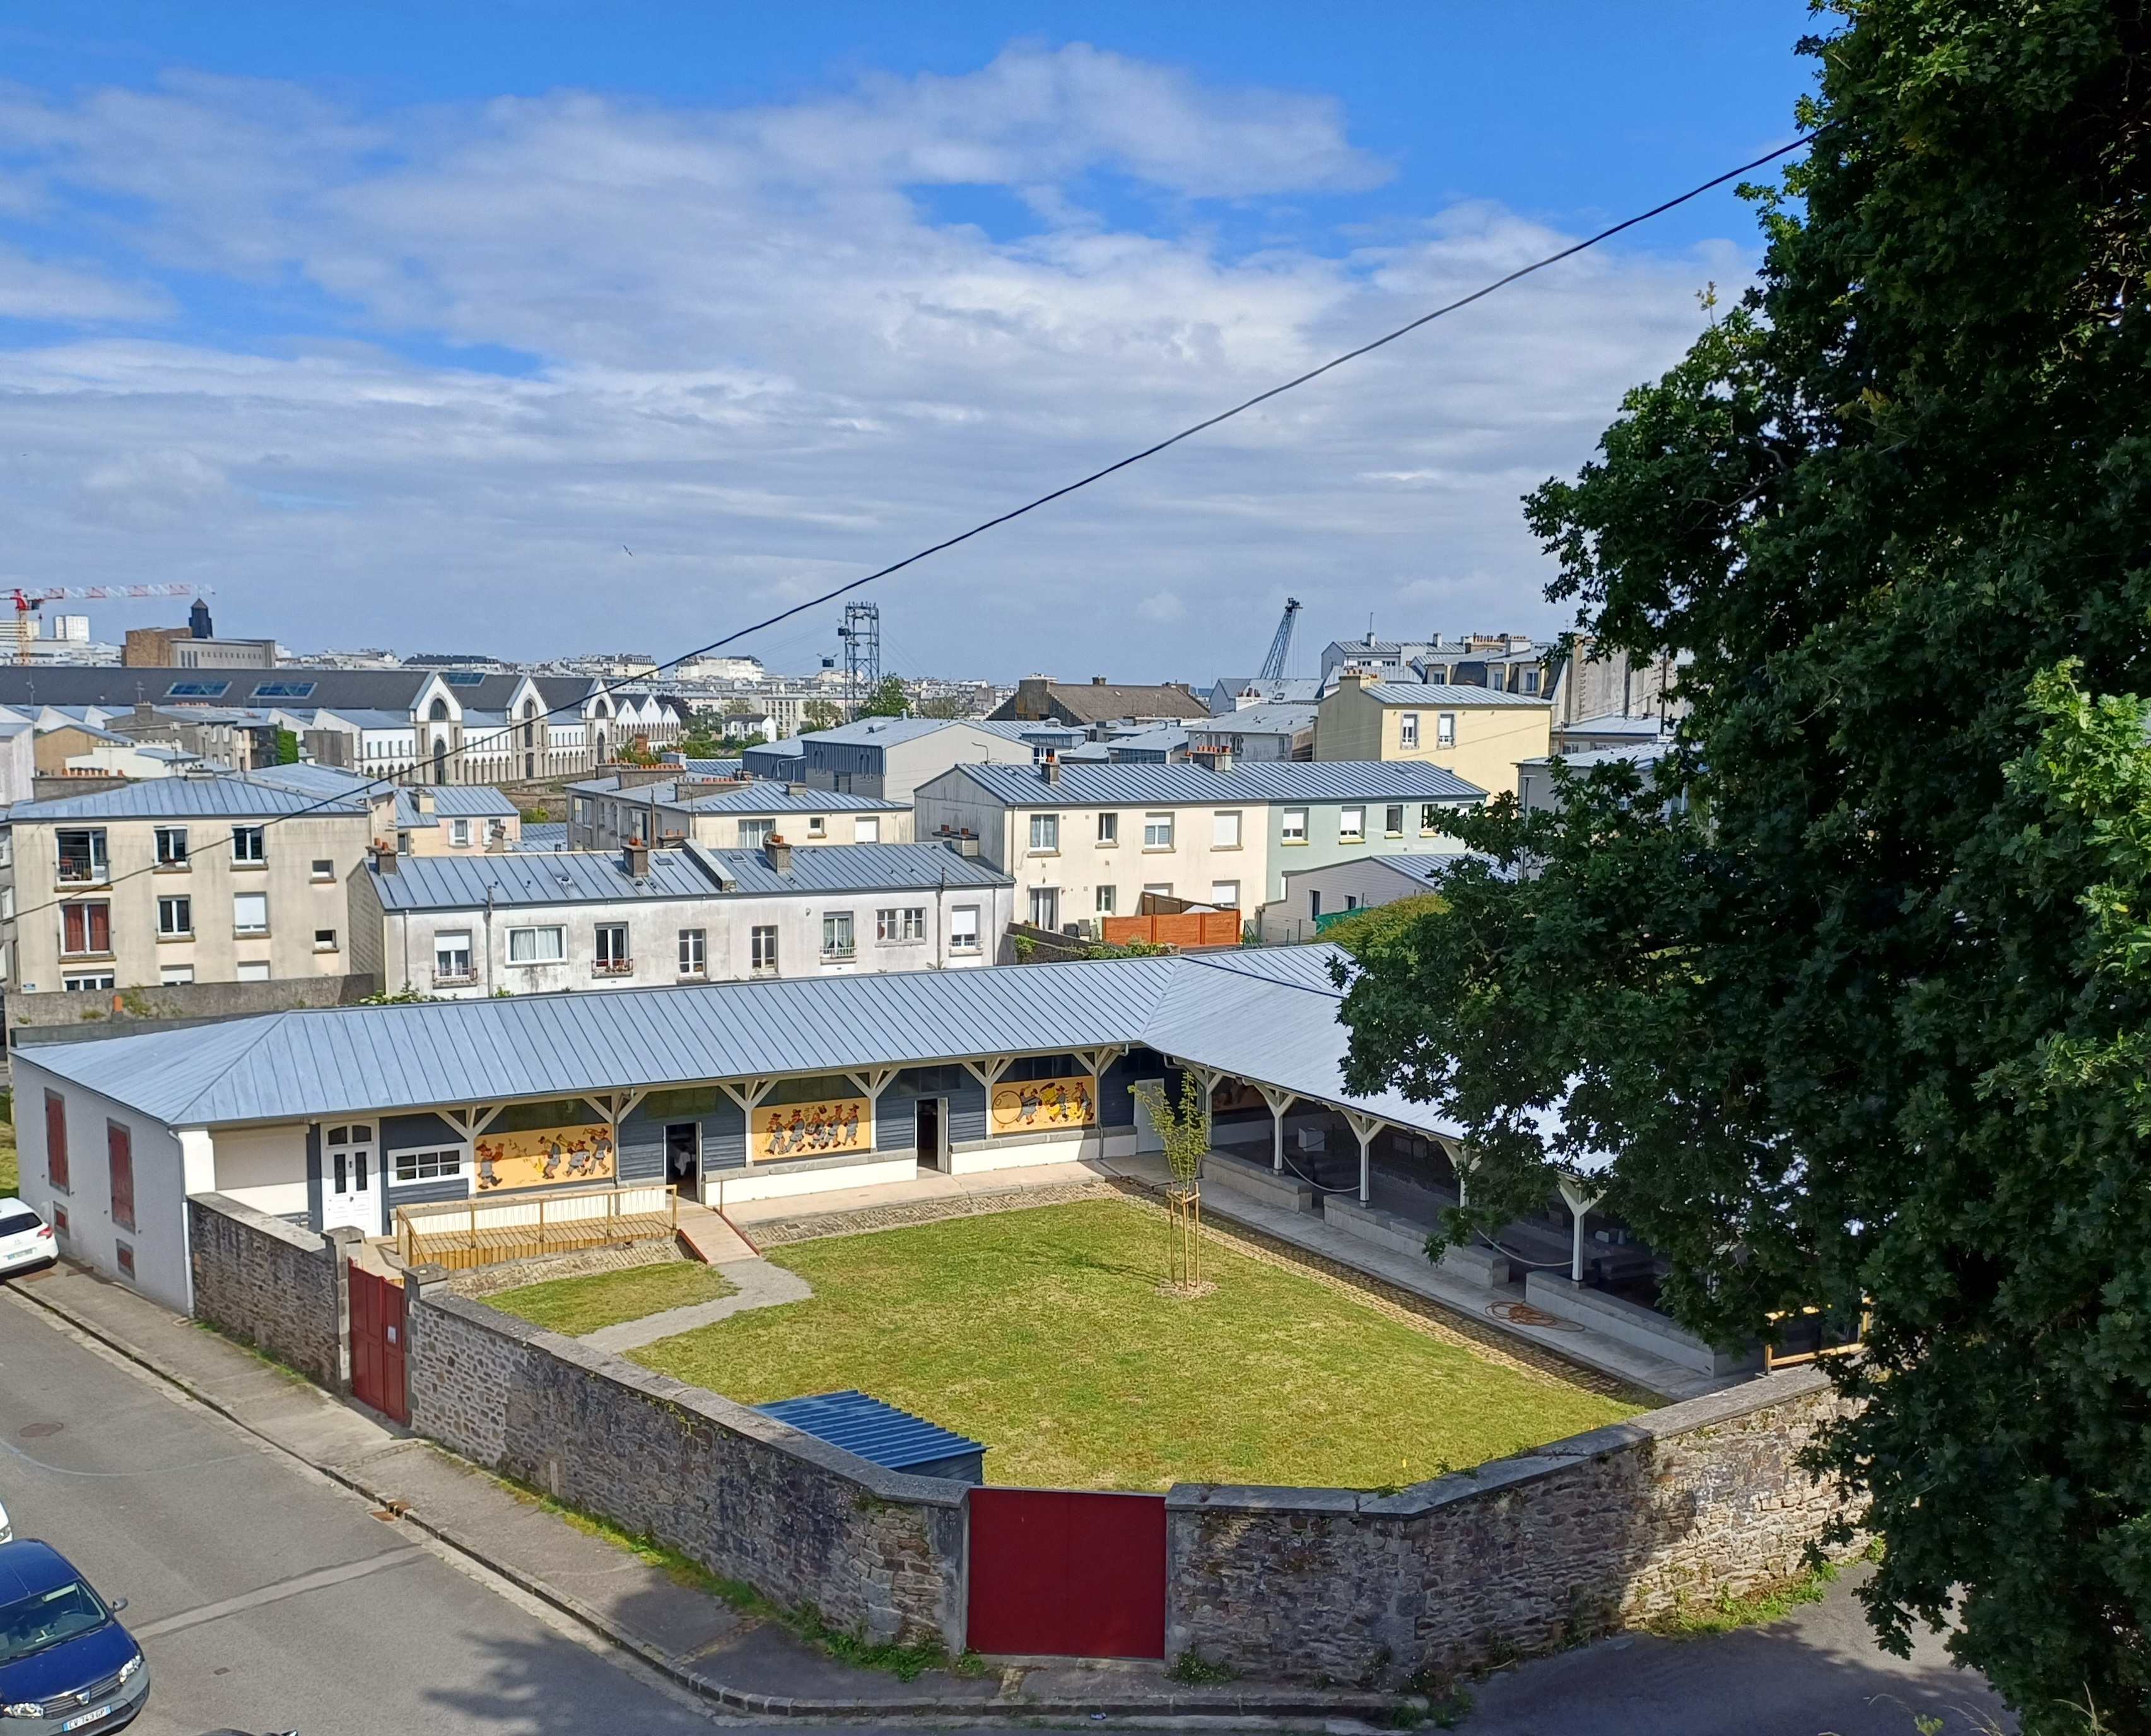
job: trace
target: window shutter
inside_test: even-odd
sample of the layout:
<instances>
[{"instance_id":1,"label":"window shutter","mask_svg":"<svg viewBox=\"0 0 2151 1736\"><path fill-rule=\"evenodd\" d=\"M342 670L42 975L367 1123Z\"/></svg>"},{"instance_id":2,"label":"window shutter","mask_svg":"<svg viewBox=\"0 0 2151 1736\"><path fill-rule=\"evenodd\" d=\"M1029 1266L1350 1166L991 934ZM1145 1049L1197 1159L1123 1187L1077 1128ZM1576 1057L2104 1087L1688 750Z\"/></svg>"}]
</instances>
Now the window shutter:
<instances>
[{"instance_id":1,"label":"window shutter","mask_svg":"<svg viewBox=\"0 0 2151 1736\"><path fill-rule=\"evenodd\" d=\"M131 1232L135 1230L134 1190L131 1153L131 1136L127 1127L108 1122L108 1146L110 1172L111 1216L115 1225Z\"/></svg>"},{"instance_id":2,"label":"window shutter","mask_svg":"<svg viewBox=\"0 0 2151 1736\"><path fill-rule=\"evenodd\" d=\"M48 1177L53 1187L63 1191L71 1191L64 1099L59 1094L47 1091L44 1099Z\"/></svg>"}]
</instances>

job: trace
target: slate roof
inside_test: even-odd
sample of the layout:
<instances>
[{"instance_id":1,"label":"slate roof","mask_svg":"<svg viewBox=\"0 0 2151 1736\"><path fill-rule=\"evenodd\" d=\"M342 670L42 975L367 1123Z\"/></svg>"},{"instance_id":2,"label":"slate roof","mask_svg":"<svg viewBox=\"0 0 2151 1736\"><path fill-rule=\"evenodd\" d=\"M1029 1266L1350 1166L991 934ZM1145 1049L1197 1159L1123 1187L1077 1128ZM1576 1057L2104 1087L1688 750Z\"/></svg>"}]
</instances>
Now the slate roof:
<instances>
[{"instance_id":1,"label":"slate roof","mask_svg":"<svg viewBox=\"0 0 2151 1736\"><path fill-rule=\"evenodd\" d=\"M434 804L435 812L431 817L419 811L414 790L399 786L396 791L397 822L400 828L434 823L442 817L510 817L520 812L515 803L491 786L428 786Z\"/></svg>"},{"instance_id":2,"label":"slate roof","mask_svg":"<svg viewBox=\"0 0 2151 1736\"><path fill-rule=\"evenodd\" d=\"M1125 718L1198 718L1209 715L1207 704L1184 688L1167 685L1084 682L1063 684L1055 681L1048 686L1044 699L1070 721L1084 723L1105 723ZM1030 696L1020 686L1017 694L990 714L995 721L1022 721L1016 707Z\"/></svg>"},{"instance_id":3,"label":"slate roof","mask_svg":"<svg viewBox=\"0 0 2151 1736\"><path fill-rule=\"evenodd\" d=\"M1441 767L1420 762L1248 762L1220 772L1197 764L1089 763L1065 762L1057 783L1048 783L1033 767L985 765L959 766L941 777L967 778L1005 806L1035 808L1075 806L1118 806L1367 800L1481 801L1486 792ZM922 787L922 793L935 789L939 777Z\"/></svg>"},{"instance_id":4,"label":"slate roof","mask_svg":"<svg viewBox=\"0 0 2151 1736\"><path fill-rule=\"evenodd\" d=\"M177 776L141 780L89 794L17 804L9 811L10 823L176 817L291 817L311 814L326 816L367 812L368 805L362 788L342 793L310 792L281 786L249 774L226 774L207 777Z\"/></svg>"},{"instance_id":5,"label":"slate roof","mask_svg":"<svg viewBox=\"0 0 2151 1736\"><path fill-rule=\"evenodd\" d=\"M382 670L306 668L182 669L122 666L0 666L0 705L97 706L131 711L139 696L160 705L168 701L172 684L225 684L212 701L227 706L248 706L257 686L311 682L313 689L302 701L306 707L340 711L351 706L396 713L407 719L412 704L428 681L446 671L425 667ZM498 711L506 706L524 678L520 673L488 673L475 683L452 686L460 705ZM549 707L574 706L599 684L593 677L530 676ZM294 702L271 695L259 702L287 706Z\"/></svg>"},{"instance_id":6,"label":"slate roof","mask_svg":"<svg viewBox=\"0 0 2151 1736\"><path fill-rule=\"evenodd\" d=\"M1547 708L1551 703L1546 697L1475 686L1386 682L1363 683L1360 691L1384 705L1435 707L1440 706Z\"/></svg>"},{"instance_id":7,"label":"slate roof","mask_svg":"<svg viewBox=\"0 0 2151 1736\"><path fill-rule=\"evenodd\" d=\"M848 792L812 789L796 795L774 782L758 780L734 789L678 799L676 783L669 780L621 788L613 777L603 777L569 784L569 792L586 796L616 798L633 805L686 807L698 814L864 812L905 811L908 803Z\"/></svg>"},{"instance_id":8,"label":"slate roof","mask_svg":"<svg viewBox=\"0 0 2151 1736\"><path fill-rule=\"evenodd\" d=\"M15 1052L22 1063L104 1094L172 1127L277 1121L777 1075L817 1075L876 1065L933 1065L997 1054L1047 1054L1132 1043L1334 1105L1363 1108L1402 1126L1454 1137L1455 1126L1391 1092L1365 1100L1346 1096L1340 1071L1348 1040L1329 969L1337 949L1308 946L1182 955L299 1010L82 1041L43 1041L27 1030Z\"/></svg>"}]
</instances>

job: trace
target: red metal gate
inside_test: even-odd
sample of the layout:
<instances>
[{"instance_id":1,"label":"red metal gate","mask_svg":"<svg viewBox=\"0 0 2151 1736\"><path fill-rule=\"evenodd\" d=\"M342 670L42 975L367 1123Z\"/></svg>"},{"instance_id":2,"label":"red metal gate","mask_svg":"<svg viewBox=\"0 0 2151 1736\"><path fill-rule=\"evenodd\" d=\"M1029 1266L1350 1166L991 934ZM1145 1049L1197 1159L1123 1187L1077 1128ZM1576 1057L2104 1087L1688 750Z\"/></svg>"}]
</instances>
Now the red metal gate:
<instances>
[{"instance_id":1,"label":"red metal gate","mask_svg":"<svg viewBox=\"0 0 2151 1736\"><path fill-rule=\"evenodd\" d=\"M410 1421L405 1378L406 1295L401 1283L372 1274L352 1262L348 1268L350 1284L352 1381L354 1397L402 1424Z\"/></svg>"},{"instance_id":2,"label":"red metal gate","mask_svg":"<svg viewBox=\"0 0 2151 1736\"><path fill-rule=\"evenodd\" d=\"M1167 1529L1164 1496L974 1486L969 1493L969 1646L981 1653L1157 1658L1164 1656Z\"/></svg>"}]
</instances>

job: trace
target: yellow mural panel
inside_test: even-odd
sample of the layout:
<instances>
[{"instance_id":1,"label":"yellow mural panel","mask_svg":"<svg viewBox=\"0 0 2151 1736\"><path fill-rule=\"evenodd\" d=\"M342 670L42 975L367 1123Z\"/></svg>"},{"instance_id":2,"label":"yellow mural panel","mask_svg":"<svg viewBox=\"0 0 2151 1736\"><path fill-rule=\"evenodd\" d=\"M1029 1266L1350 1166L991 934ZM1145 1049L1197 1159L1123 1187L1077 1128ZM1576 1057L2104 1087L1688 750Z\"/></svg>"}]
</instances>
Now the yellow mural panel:
<instances>
[{"instance_id":1,"label":"yellow mural panel","mask_svg":"<svg viewBox=\"0 0 2151 1736\"><path fill-rule=\"evenodd\" d=\"M614 1179L616 1168L616 1153L611 1128L601 1123L482 1135L475 1142L478 1191L481 1193L501 1188L515 1189L549 1184L588 1183Z\"/></svg>"},{"instance_id":2,"label":"yellow mural panel","mask_svg":"<svg viewBox=\"0 0 2151 1736\"><path fill-rule=\"evenodd\" d=\"M1091 1075L1056 1079L1005 1082L994 1089L991 1101L991 1131L997 1135L1058 1127L1087 1126L1096 1125L1096 1081Z\"/></svg>"},{"instance_id":3,"label":"yellow mural panel","mask_svg":"<svg viewBox=\"0 0 2151 1736\"><path fill-rule=\"evenodd\" d=\"M750 1158L755 1162L870 1150L872 1142L871 1105L865 1097L848 1097L811 1102L757 1107L753 1112Z\"/></svg>"}]
</instances>

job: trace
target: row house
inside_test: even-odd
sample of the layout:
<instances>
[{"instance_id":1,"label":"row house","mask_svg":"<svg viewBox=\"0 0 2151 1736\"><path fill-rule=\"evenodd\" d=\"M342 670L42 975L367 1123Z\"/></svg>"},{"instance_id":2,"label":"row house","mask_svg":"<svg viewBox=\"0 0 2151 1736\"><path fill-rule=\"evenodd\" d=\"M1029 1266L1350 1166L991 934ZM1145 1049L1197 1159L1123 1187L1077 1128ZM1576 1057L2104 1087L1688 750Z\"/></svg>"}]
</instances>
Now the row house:
<instances>
[{"instance_id":1,"label":"row house","mask_svg":"<svg viewBox=\"0 0 2151 1736\"><path fill-rule=\"evenodd\" d=\"M759 849L773 837L802 846L909 843L914 838L910 806L878 797L809 788L803 784L681 777L673 768L625 770L569 786L568 848L574 850L614 850L634 843L664 844L672 840L691 840L713 848Z\"/></svg>"}]
</instances>

